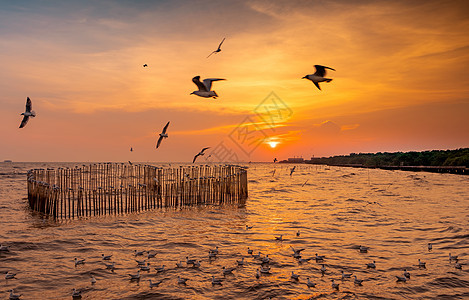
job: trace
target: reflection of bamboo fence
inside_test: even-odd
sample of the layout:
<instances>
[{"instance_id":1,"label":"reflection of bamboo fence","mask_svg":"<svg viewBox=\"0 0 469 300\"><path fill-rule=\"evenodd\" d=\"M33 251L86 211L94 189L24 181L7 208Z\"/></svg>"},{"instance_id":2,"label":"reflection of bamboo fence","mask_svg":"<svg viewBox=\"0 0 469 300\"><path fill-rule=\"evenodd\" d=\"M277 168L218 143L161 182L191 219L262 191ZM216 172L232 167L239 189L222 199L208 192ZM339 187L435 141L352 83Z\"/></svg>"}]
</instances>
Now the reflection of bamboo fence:
<instances>
[{"instance_id":1,"label":"reflection of bamboo fence","mask_svg":"<svg viewBox=\"0 0 469 300\"><path fill-rule=\"evenodd\" d=\"M201 204L245 203L248 195L247 186L247 170L241 167L230 165L210 166L206 165L188 166L182 166L178 168L163 168L146 165L131 165L115 163L101 163L72 168L44 169L33 169L28 172L28 201L32 209L57 218L66 218L135 212L156 208L167 207L177 207Z\"/></svg>"}]
</instances>

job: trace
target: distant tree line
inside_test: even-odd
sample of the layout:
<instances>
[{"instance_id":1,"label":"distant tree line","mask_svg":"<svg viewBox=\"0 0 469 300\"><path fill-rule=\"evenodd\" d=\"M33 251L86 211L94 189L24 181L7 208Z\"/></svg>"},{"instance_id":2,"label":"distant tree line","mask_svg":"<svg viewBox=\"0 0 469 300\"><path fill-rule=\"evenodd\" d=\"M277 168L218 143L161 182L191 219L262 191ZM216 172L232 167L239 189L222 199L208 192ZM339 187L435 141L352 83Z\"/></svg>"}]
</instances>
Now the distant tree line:
<instances>
[{"instance_id":1,"label":"distant tree line","mask_svg":"<svg viewBox=\"0 0 469 300\"><path fill-rule=\"evenodd\" d=\"M361 165L369 167L392 166L464 166L469 167L469 148L463 148L455 150L437 150L417 152L398 152L390 153L386 152L370 153L351 153L350 155L316 158L312 158L310 162L314 164L343 165Z\"/></svg>"}]
</instances>

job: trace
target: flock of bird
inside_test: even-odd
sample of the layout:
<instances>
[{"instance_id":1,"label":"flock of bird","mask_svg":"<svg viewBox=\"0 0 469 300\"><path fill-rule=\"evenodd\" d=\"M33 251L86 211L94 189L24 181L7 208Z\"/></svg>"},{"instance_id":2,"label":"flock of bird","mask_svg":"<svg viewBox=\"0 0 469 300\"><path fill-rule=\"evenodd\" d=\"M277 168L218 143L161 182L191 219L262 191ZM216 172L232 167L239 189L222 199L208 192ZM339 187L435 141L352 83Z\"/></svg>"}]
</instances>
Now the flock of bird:
<instances>
[{"instance_id":1,"label":"flock of bird","mask_svg":"<svg viewBox=\"0 0 469 300\"><path fill-rule=\"evenodd\" d=\"M218 273L224 277L217 277L215 273L206 278L208 284L214 286L221 285L230 280L227 276L247 270L243 267L250 265L255 265L255 273L252 273L253 280L258 280L263 276L273 274L274 270L275 260L260 251L256 252L248 246L246 255L242 255L234 262L230 262L235 266L222 266ZM317 253L313 256L307 258L303 257L304 248L295 249L291 244L289 247L292 251L291 256L301 265L314 261L321 266L317 271L321 273L321 277L328 276L336 276L330 279L332 290L339 290L340 284L353 279L353 285L362 286L365 281L352 273L346 273L342 268L340 271L340 277L337 277L336 272L328 269L332 268L325 263L329 258L323 255ZM148 275L143 275L144 271L154 279L147 278L149 289L158 287L164 282L172 279L167 277L154 281L155 277L150 273L152 269L150 260L157 256L157 252L153 250L134 250L132 256L136 263L136 272L127 274L127 279L131 281L139 281ZM206 258L191 258L187 256L178 260L175 264L174 268L168 267L164 264L156 265L152 268L156 273L161 275L170 270L180 270L186 268L200 270L202 264L206 262L211 262L218 259L222 254L220 249L217 245L214 249L208 249ZM303 283L309 288L315 288L317 283L311 280L314 274L308 275L299 274L292 271L288 275L291 280L300 283L300 277L307 277ZM105 269L114 273L117 268L112 254L101 254L100 259ZM404 267L402 275L395 275L396 282L406 282L410 280L411 276L410 272ZM449 253L449 263L455 262L454 267L461 270L463 265L458 262L459 258ZM192 280L178 275L174 279L178 285L185 285ZM81 299L82 295L82 290L74 288L71 295L73 299ZM74 258L73 264L75 268L82 266L86 264L86 259L82 259ZM377 269L377 265L376 260L363 265L363 269ZM361 245L356 248L359 253L368 253L371 248ZM17 294L11 289L9 299L12 300L18 300L23 295ZM426 269L426 263L419 259L415 267L421 269ZM285 240L282 234L273 238L273 242L283 243ZM99 283L94 274L90 273L90 282L92 286ZM6 280L16 279L16 274L8 272L4 275ZM10 252L9 246L4 245L0 245L0 251L5 252ZM429 252L433 251L433 246L430 242L427 247ZM248 231L254 227L246 225L245 230ZM298 238L301 234L299 230L295 234ZM136 259L145 256L146 253L146 258L142 259Z\"/></svg>"},{"instance_id":2,"label":"flock of bird","mask_svg":"<svg viewBox=\"0 0 469 300\"><path fill-rule=\"evenodd\" d=\"M212 98L216 99L219 95L212 88L212 82L226 80L222 78L206 78L201 81L199 76L192 77L192 81L197 87L199 89L190 93L204 98ZM323 77L326 75L326 69L336 70L332 68L320 65L315 65L316 73L304 76L303 79L307 79L313 82L318 89L321 90L319 83L322 82L329 82L333 79ZM32 102L28 96L27 98L25 111L22 113L23 117L19 128L25 127L31 117L36 117L36 113L32 109ZM168 122L163 129L163 130L159 135L156 145L156 149L158 149L162 143L163 139L168 138L167 130L170 122ZM216 49L207 56L208 59L212 55L221 52L221 47L225 39L224 37ZM210 147L207 147L192 158L194 164L198 156L204 155L204 151ZM143 67L148 69L148 64L144 63ZM131 146L130 151L132 152L135 150Z\"/></svg>"}]
</instances>

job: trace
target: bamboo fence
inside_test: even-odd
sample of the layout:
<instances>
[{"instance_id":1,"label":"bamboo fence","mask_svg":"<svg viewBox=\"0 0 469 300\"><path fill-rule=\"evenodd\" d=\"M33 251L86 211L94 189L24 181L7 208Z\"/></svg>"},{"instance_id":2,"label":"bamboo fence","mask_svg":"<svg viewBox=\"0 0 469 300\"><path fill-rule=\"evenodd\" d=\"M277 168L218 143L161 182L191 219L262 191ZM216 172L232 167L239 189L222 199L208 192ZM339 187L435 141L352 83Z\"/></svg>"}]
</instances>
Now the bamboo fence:
<instances>
[{"instance_id":1,"label":"bamboo fence","mask_svg":"<svg viewBox=\"0 0 469 300\"><path fill-rule=\"evenodd\" d=\"M34 210L56 218L69 218L104 215L113 215L136 212L165 207L178 207L194 205L216 205L228 203L244 204L248 196L247 181L247 172L245 168L233 165L210 165L182 166L174 168L164 168L147 165L134 165L118 163L98 163L71 168L45 169L31 169L27 174L28 199L30 207Z\"/></svg>"}]
</instances>

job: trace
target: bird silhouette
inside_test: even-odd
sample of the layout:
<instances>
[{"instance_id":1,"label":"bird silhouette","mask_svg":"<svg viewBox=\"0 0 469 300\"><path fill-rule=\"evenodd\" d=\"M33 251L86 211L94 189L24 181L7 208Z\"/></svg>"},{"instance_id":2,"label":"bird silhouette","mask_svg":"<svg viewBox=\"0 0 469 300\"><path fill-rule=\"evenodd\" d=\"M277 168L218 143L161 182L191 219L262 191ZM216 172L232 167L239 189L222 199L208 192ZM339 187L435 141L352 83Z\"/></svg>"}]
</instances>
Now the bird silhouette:
<instances>
[{"instance_id":1,"label":"bird silhouette","mask_svg":"<svg viewBox=\"0 0 469 300\"><path fill-rule=\"evenodd\" d=\"M203 156L205 153L204 152L211 147L206 147L202 149L199 153L195 155L193 159L193 162L194 164L198 156Z\"/></svg>"},{"instance_id":2,"label":"bird silhouette","mask_svg":"<svg viewBox=\"0 0 469 300\"><path fill-rule=\"evenodd\" d=\"M216 50L214 51L208 56L206 57L208 58L213 54L215 54L219 52L221 52L221 46L223 43L225 39L224 37L223 39Z\"/></svg>"},{"instance_id":3,"label":"bird silhouette","mask_svg":"<svg viewBox=\"0 0 469 300\"><path fill-rule=\"evenodd\" d=\"M320 85L319 87L319 82L328 82L332 81L332 79L326 78L324 77L326 73L326 69L329 69L335 71L335 69L328 67L320 65L315 65L316 71L314 74L310 74L303 77L302 79L307 79L313 82L318 89L321 90Z\"/></svg>"},{"instance_id":4,"label":"bird silhouette","mask_svg":"<svg viewBox=\"0 0 469 300\"><path fill-rule=\"evenodd\" d=\"M211 91L212 82L215 81L225 80L227 79L215 78L208 78L203 80L203 82L200 81L200 76L196 76L191 80L195 83L199 90L198 91L194 91L190 94L194 94L201 97L208 98L213 97L214 99L219 96L218 95L215 91Z\"/></svg>"},{"instance_id":5,"label":"bird silhouette","mask_svg":"<svg viewBox=\"0 0 469 300\"><path fill-rule=\"evenodd\" d=\"M163 129L162 133L159 134L159 138L157 142L156 148L158 149L158 147L159 147L161 143L164 138L168 138L168 134L166 132L168 127L170 123L169 120Z\"/></svg>"},{"instance_id":6,"label":"bird silhouette","mask_svg":"<svg viewBox=\"0 0 469 300\"><path fill-rule=\"evenodd\" d=\"M25 112L24 112L20 114L24 116L20 125L19 128L23 128L27 123L28 122L30 117L35 117L36 115L37 114L33 111L32 110L32 102L28 96L27 98Z\"/></svg>"}]
</instances>

